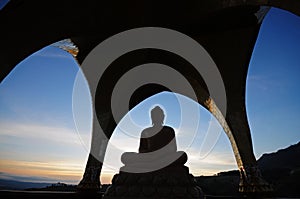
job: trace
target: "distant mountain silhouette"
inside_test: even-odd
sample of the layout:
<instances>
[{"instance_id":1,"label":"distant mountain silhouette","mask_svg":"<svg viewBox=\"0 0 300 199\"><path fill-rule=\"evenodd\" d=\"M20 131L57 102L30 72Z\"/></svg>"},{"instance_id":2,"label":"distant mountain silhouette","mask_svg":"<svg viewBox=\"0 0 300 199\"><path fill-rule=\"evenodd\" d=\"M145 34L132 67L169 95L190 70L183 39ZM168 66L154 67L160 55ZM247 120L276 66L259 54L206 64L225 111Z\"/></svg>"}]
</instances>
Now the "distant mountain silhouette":
<instances>
[{"instance_id":1,"label":"distant mountain silhouette","mask_svg":"<svg viewBox=\"0 0 300 199\"><path fill-rule=\"evenodd\" d=\"M68 192L72 191L70 192L75 192L76 190L77 185L70 185L63 183L58 182L58 183L51 184L50 186L35 188L30 188L25 190L30 191L55 191Z\"/></svg>"},{"instance_id":2,"label":"distant mountain silhouette","mask_svg":"<svg viewBox=\"0 0 300 199\"><path fill-rule=\"evenodd\" d=\"M300 141L298 143L287 148L279 150L276 152L268 154L264 154L258 161L258 165L261 170L263 176L267 181L273 185L275 192L276 196L281 196L300 197L300 165Z\"/></svg>"},{"instance_id":3,"label":"distant mountain silhouette","mask_svg":"<svg viewBox=\"0 0 300 199\"><path fill-rule=\"evenodd\" d=\"M0 190L22 190L30 188L39 188L49 186L52 184L50 183L43 183L25 182L12 180L0 179Z\"/></svg>"},{"instance_id":4,"label":"distant mountain silhouette","mask_svg":"<svg viewBox=\"0 0 300 199\"><path fill-rule=\"evenodd\" d=\"M288 148L278 150L278 151L273 153L267 154L263 154L261 158L258 160L258 164L261 170L263 171L273 169L285 169L290 170L290 171L295 169L300 168L300 142L297 143L297 144L289 146Z\"/></svg>"},{"instance_id":5,"label":"distant mountain silhouette","mask_svg":"<svg viewBox=\"0 0 300 199\"><path fill-rule=\"evenodd\" d=\"M258 161L258 165L260 169L265 180L266 180L273 186L274 190L274 195L284 197L300 197L300 142L283 149L281 149L276 152L268 154L263 154L261 158L260 157ZM214 176L205 176L195 177L198 183L206 194L211 195L238 196L239 171L233 170L234 171L221 172Z\"/></svg>"}]
</instances>

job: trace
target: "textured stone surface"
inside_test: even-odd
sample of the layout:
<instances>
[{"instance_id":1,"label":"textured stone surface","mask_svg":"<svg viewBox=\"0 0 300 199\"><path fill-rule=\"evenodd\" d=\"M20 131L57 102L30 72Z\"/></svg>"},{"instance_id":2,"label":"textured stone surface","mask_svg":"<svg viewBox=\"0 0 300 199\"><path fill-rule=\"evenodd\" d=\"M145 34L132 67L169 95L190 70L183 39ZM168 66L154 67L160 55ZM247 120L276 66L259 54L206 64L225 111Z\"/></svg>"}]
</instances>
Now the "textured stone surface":
<instances>
[{"instance_id":1,"label":"textured stone surface","mask_svg":"<svg viewBox=\"0 0 300 199\"><path fill-rule=\"evenodd\" d=\"M88 163L90 166L86 168L83 178L80 182L77 187L78 191L95 191L95 192L99 191L100 187L101 187L100 183L100 179L99 177L101 170L101 166L102 166L97 159L96 159L91 155L89 155L89 161Z\"/></svg>"},{"instance_id":2,"label":"textured stone surface","mask_svg":"<svg viewBox=\"0 0 300 199\"><path fill-rule=\"evenodd\" d=\"M107 190L104 195L104 199L125 198L203 198L203 194L201 188L197 186L196 182L193 175L189 173L188 167L182 166L178 166L176 167L167 167L161 170L148 173L131 173L121 172L113 177L112 184Z\"/></svg>"}]
</instances>

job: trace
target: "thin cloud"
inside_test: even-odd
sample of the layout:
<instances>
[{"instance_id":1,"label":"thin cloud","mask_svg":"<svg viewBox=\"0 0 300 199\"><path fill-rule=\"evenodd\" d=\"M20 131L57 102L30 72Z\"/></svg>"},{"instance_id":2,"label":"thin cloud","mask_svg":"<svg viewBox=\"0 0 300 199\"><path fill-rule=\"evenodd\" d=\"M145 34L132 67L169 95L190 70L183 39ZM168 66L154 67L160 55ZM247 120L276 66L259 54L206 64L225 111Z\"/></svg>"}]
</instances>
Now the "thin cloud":
<instances>
[{"instance_id":1,"label":"thin cloud","mask_svg":"<svg viewBox=\"0 0 300 199\"><path fill-rule=\"evenodd\" d=\"M48 181L55 182L59 181L70 182L78 182L82 175L84 169L84 165L76 162L68 161L61 161L43 162L33 161L11 160L0 160L0 167L3 172L0 176L0 178L13 178L19 180L25 181L30 179L32 182L35 178L35 182L50 182Z\"/></svg>"},{"instance_id":2,"label":"thin cloud","mask_svg":"<svg viewBox=\"0 0 300 199\"><path fill-rule=\"evenodd\" d=\"M271 90L275 88L277 89L281 88L280 89L284 87L283 81L282 81L283 79L273 76L269 75L258 75L252 74L254 75L248 75L247 80L247 87L250 88L258 89L262 91L269 91L271 88Z\"/></svg>"},{"instance_id":3,"label":"thin cloud","mask_svg":"<svg viewBox=\"0 0 300 199\"><path fill-rule=\"evenodd\" d=\"M190 152L189 159L191 163L200 164L198 165L204 164L208 164L218 166L236 166L236 163L234 159L233 154L228 153L224 153L214 152L214 154L210 154L210 155L204 158L199 157L197 153Z\"/></svg>"},{"instance_id":4,"label":"thin cloud","mask_svg":"<svg viewBox=\"0 0 300 199\"><path fill-rule=\"evenodd\" d=\"M21 138L29 138L35 140L45 140L54 142L62 144L75 145L82 145L82 143L81 139L84 140L84 143L89 143L88 139L89 140L90 136L87 134L81 134L80 137L75 129L74 129L63 127L58 127L39 124L35 124L15 123L11 122L5 123L1 122L3 123L0 123L1 128L0 137L9 136L11 136ZM4 140L3 138L1 142L5 141Z\"/></svg>"}]
</instances>

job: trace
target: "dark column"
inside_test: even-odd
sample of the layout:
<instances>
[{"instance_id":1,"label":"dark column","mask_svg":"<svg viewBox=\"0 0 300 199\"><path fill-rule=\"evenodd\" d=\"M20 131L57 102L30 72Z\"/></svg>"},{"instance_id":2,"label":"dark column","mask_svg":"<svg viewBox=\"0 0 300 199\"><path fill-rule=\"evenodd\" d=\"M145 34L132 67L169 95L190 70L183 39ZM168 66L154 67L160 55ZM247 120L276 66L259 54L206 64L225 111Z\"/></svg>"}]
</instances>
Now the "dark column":
<instances>
[{"instance_id":1,"label":"dark column","mask_svg":"<svg viewBox=\"0 0 300 199\"><path fill-rule=\"evenodd\" d=\"M218 99L209 99L203 104L218 120L222 126L230 141L233 149L238 166L241 172L241 184L240 192L266 192L271 191L270 187L262 178L256 164L256 158L254 156L250 130L248 122L245 104L246 80L248 67L253 49L260 26L259 24L255 23L248 27L234 29L225 31L221 33L219 31L214 34L211 34L197 37L197 39L211 55L218 67L223 79L225 87L227 99L227 108L226 115L222 114L218 108Z\"/></svg>"},{"instance_id":2,"label":"dark column","mask_svg":"<svg viewBox=\"0 0 300 199\"><path fill-rule=\"evenodd\" d=\"M94 155L89 154L88 159L84 173L83 177L79 184L78 183L77 189L80 191L97 191L99 190L101 186L100 181L100 176L102 165L102 163L93 156Z\"/></svg>"},{"instance_id":3,"label":"dark column","mask_svg":"<svg viewBox=\"0 0 300 199\"><path fill-rule=\"evenodd\" d=\"M97 118L96 113L94 113L92 139L90 151L87 162L83 177L77 187L78 191L82 191L93 192L98 191L101 187L100 176L104 160L104 158L108 142L116 126L116 124L110 113L106 113L100 114ZM95 127L100 125L104 132L102 133L98 132L99 129Z\"/></svg>"},{"instance_id":4,"label":"dark column","mask_svg":"<svg viewBox=\"0 0 300 199\"><path fill-rule=\"evenodd\" d=\"M262 193L271 192L272 190L271 186L263 179L257 165L256 159L254 155L252 143L251 135L246 112L244 95L236 95L238 94L229 96L228 95L229 105L226 118L227 123L231 130L239 152L242 164L243 165L239 165L239 169L241 174L240 187L240 192L249 193Z\"/></svg>"}]
</instances>

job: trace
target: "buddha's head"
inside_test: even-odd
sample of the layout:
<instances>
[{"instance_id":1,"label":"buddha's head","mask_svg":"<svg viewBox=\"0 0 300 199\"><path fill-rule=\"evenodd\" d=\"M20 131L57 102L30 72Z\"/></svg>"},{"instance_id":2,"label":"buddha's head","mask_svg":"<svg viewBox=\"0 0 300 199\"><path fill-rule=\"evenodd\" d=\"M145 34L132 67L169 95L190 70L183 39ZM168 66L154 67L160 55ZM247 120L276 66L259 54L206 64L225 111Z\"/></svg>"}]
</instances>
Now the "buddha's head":
<instances>
[{"instance_id":1,"label":"buddha's head","mask_svg":"<svg viewBox=\"0 0 300 199\"><path fill-rule=\"evenodd\" d=\"M159 126L163 125L164 121L164 116L165 118L164 111L158 106L154 107L151 111L151 117L153 126Z\"/></svg>"}]
</instances>

